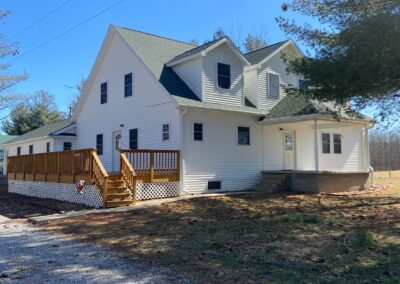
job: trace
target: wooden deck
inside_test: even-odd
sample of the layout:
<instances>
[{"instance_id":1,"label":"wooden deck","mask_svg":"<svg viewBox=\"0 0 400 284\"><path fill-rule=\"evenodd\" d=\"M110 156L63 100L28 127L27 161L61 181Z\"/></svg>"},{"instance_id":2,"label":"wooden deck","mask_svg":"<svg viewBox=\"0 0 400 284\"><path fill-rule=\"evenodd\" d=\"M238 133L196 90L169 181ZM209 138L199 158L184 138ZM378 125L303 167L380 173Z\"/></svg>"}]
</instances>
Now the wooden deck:
<instances>
[{"instance_id":1,"label":"wooden deck","mask_svg":"<svg viewBox=\"0 0 400 284\"><path fill-rule=\"evenodd\" d=\"M104 206L108 207L112 207L132 204L136 199L137 183L154 183L177 182L180 180L180 151L176 150L140 150L120 149L120 172L112 175L106 171L95 149L81 149L76 150L16 156L7 157L7 175L9 180L39 181L44 182L67 183L75 183L79 180L85 180L86 184L95 184L99 189L104 201Z\"/></svg>"}]
</instances>

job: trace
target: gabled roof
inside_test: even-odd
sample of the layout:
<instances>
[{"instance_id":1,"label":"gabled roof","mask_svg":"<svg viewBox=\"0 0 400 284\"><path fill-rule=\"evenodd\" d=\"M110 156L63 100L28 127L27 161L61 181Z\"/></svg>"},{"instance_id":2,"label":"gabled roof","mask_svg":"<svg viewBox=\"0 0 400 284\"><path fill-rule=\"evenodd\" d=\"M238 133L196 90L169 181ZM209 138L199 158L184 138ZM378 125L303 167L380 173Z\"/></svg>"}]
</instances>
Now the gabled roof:
<instances>
[{"instance_id":1,"label":"gabled roof","mask_svg":"<svg viewBox=\"0 0 400 284\"><path fill-rule=\"evenodd\" d=\"M289 40L285 40L262 48L244 54L245 58L253 65L259 63L270 55L288 42L289 42Z\"/></svg>"},{"instance_id":2,"label":"gabled roof","mask_svg":"<svg viewBox=\"0 0 400 284\"><path fill-rule=\"evenodd\" d=\"M171 95L179 96L190 99L199 100L193 92L173 70L172 68L166 66L166 63L176 56L196 47L195 45L142 32L126 28L113 26L118 33L141 59L154 75Z\"/></svg>"},{"instance_id":3,"label":"gabled roof","mask_svg":"<svg viewBox=\"0 0 400 284\"><path fill-rule=\"evenodd\" d=\"M225 43L228 44L227 45L237 57L245 66L249 66L250 64L240 51L236 46L227 36L214 40L192 49L185 52L176 56L166 65L170 67L180 63L185 62L193 58L197 57L206 56L207 53L212 50Z\"/></svg>"},{"instance_id":4,"label":"gabled roof","mask_svg":"<svg viewBox=\"0 0 400 284\"><path fill-rule=\"evenodd\" d=\"M264 121L271 119L295 117L309 115L326 115L335 117L343 119L354 119L370 121L374 121L373 119L351 109L337 106L334 102L320 102L313 100L309 99L302 95L287 95L270 110Z\"/></svg>"},{"instance_id":5,"label":"gabled roof","mask_svg":"<svg viewBox=\"0 0 400 284\"><path fill-rule=\"evenodd\" d=\"M51 123L38 128L15 138L8 141L4 143L2 143L2 145L13 144L19 142L23 142L27 140L31 140L34 139L47 137L51 136L56 132L71 125L69 119L65 119L58 122Z\"/></svg>"}]
</instances>

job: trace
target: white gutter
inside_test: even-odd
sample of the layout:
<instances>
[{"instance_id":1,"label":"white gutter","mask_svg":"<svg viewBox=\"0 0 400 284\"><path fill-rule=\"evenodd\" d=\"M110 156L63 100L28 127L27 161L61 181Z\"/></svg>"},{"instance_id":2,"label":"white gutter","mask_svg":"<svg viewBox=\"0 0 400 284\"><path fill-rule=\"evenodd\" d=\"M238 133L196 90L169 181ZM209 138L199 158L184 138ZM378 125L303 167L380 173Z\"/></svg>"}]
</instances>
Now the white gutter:
<instances>
[{"instance_id":1,"label":"white gutter","mask_svg":"<svg viewBox=\"0 0 400 284\"><path fill-rule=\"evenodd\" d=\"M287 117L277 118L267 119L259 122L262 124L268 125L273 124L277 124L291 122L297 122L307 120L313 120L317 119L322 120L329 121L346 122L360 124L371 124L372 122L368 120L358 119L345 119L347 118L336 119L330 115L323 115L314 114L310 115L304 115L292 117Z\"/></svg>"}]
</instances>

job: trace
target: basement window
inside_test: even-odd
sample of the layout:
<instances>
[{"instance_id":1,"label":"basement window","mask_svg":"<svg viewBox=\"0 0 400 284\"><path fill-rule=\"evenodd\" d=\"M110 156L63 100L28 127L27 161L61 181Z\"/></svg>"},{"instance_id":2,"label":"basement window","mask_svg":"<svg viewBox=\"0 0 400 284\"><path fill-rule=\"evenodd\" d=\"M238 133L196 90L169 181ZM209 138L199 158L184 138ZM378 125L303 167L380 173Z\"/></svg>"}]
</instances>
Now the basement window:
<instances>
[{"instance_id":1,"label":"basement window","mask_svg":"<svg viewBox=\"0 0 400 284\"><path fill-rule=\"evenodd\" d=\"M208 181L208 190L221 190L222 188L222 182L220 181Z\"/></svg>"}]
</instances>

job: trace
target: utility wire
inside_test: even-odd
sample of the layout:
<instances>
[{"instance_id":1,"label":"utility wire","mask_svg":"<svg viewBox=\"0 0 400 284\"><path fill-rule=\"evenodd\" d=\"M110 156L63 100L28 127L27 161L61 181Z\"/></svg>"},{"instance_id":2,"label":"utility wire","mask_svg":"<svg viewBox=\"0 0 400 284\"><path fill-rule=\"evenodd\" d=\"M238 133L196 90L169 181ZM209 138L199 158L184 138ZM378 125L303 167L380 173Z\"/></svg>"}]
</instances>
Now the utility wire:
<instances>
[{"instance_id":1,"label":"utility wire","mask_svg":"<svg viewBox=\"0 0 400 284\"><path fill-rule=\"evenodd\" d=\"M31 53L39 49L55 40L76 29L87 23L97 17L101 15L119 5L126 1L127 0L121 0L102 10L96 14L75 25L61 33L46 41L34 47L20 55L10 60L9 63L10 63L21 58L26 55Z\"/></svg>"},{"instance_id":2,"label":"utility wire","mask_svg":"<svg viewBox=\"0 0 400 284\"><path fill-rule=\"evenodd\" d=\"M67 0L40 18L31 24L25 27L25 28L18 32L8 39L8 41L10 41L23 33L29 30L36 25L44 20L57 11L73 0Z\"/></svg>"}]
</instances>

